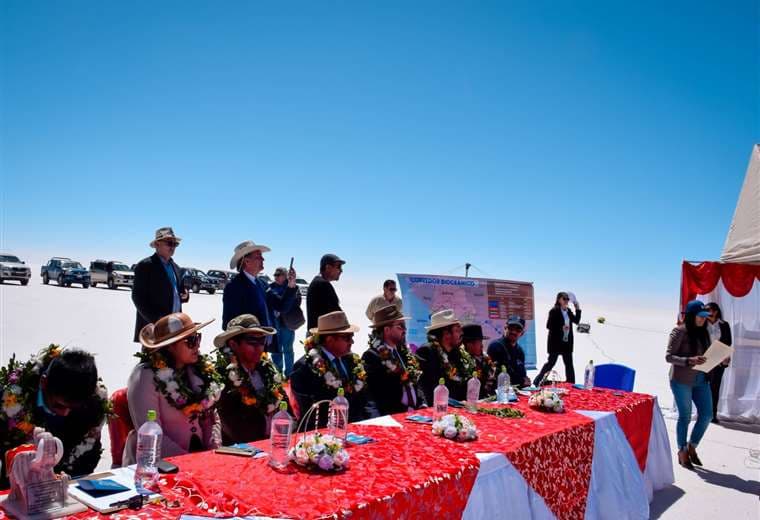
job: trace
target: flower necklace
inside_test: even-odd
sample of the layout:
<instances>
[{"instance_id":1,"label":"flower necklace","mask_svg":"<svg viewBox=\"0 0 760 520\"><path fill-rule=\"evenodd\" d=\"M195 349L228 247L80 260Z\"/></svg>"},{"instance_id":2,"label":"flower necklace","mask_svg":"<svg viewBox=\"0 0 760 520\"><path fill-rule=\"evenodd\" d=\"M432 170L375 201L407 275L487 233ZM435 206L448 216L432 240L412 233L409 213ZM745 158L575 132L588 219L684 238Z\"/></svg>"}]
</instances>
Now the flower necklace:
<instances>
[{"instance_id":1,"label":"flower necklace","mask_svg":"<svg viewBox=\"0 0 760 520\"><path fill-rule=\"evenodd\" d=\"M192 419L204 414L216 404L224 387L221 377L216 370L213 364L206 355L199 355L198 361L192 366L196 375L202 380L202 387L196 391L182 377L178 377L174 369L169 366L165 353L160 349L150 352L140 352L134 355L153 371L155 388L166 398L170 405L182 411L184 415Z\"/></svg>"},{"instance_id":2,"label":"flower necklace","mask_svg":"<svg viewBox=\"0 0 760 520\"><path fill-rule=\"evenodd\" d=\"M340 373L337 368L336 363L328 363L322 355L322 347L319 343L319 339L318 335L311 335L304 343L306 350L306 354L309 360L309 365L313 373L322 378L325 385L329 388L337 390L339 388L343 387L346 394L361 392L365 386L366 374L361 358L356 354L350 353L353 363L352 373L348 377L349 380L344 382Z\"/></svg>"},{"instance_id":3,"label":"flower necklace","mask_svg":"<svg viewBox=\"0 0 760 520\"><path fill-rule=\"evenodd\" d=\"M263 395L257 392L252 384L251 377L247 370L239 365L238 359L229 347L225 346L217 350L216 361L216 368L219 373L227 375L225 380L230 382L229 391L238 393L242 402L245 406L254 406L264 410L267 414L275 411L280 401L289 401L282 385L282 377L267 352L262 353L260 360L256 368L261 377L264 384L265 390Z\"/></svg>"},{"instance_id":4,"label":"flower necklace","mask_svg":"<svg viewBox=\"0 0 760 520\"><path fill-rule=\"evenodd\" d=\"M475 364L475 368L474 375L484 384L489 384L493 381L495 381L496 375L496 369L495 364L489 356L483 354L479 359L472 357Z\"/></svg>"},{"instance_id":5,"label":"flower necklace","mask_svg":"<svg viewBox=\"0 0 760 520\"><path fill-rule=\"evenodd\" d=\"M396 350L403 360L403 364L398 362L398 357L394 356L392 349L379 338L370 335L369 340L369 348L375 351L381 359L382 364L386 369L389 374L399 375L400 379L402 383L410 382L417 385L421 372L416 358L408 349L405 344L400 344L396 346Z\"/></svg>"},{"instance_id":6,"label":"flower necklace","mask_svg":"<svg viewBox=\"0 0 760 520\"><path fill-rule=\"evenodd\" d=\"M443 367L443 375L448 380L457 382L461 382L467 379L473 375L475 368L475 364L473 359L463 346L454 347L459 351L460 357L460 361L457 365L450 362L448 354L435 337L431 335L428 338L429 343L437 352Z\"/></svg>"}]
</instances>

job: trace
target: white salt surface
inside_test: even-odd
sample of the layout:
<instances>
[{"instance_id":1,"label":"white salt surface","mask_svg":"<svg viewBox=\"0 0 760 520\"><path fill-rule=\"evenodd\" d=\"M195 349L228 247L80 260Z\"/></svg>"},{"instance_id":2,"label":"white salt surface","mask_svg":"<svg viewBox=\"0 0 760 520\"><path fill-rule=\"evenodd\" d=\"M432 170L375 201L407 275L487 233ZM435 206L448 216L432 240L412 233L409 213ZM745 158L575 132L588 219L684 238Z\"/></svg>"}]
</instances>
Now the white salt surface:
<instances>
[{"instance_id":1,"label":"white salt surface","mask_svg":"<svg viewBox=\"0 0 760 520\"><path fill-rule=\"evenodd\" d=\"M139 346L132 342L135 314L128 289L112 290L105 288L61 288L52 283L46 286L41 284L38 267L34 265L32 282L25 287L12 283L0 284L0 363L5 364L14 352L22 360L52 341L67 346L83 348L95 354L100 374L111 391L125 386L128 375L136 362L133 356ZM690 472L675 464L676 485L657 493L651 506L652 518L713 518L728 515L732 518L757 520L760 516L760 461L751 458L750 450L760 450L760 429L723 425L710 425L700 447L700 454L706 469ZM664 354L668 334L675 318L675 300L670 306L631 308L630 303L620 302L605 303L583 301L583 321L591 323L591 335L576 334L575 358L576 378L581 381L584 365L592 358L596 364L614 361L636 368L636 391L658 395L661 406L670 407L672 403ZM366 304L379 290L376 282L354 283L344 280L335 285L350 320L363 328L356 336L354 351L361 353L365 348L369 322L364 315ZM221 331L222 294L193 294L183 309L196 321L218 319L203 330L203 352L211 352L213 337ZM540 363L546 360L544 321L552 301L543 301L539 298L536 303L538 356ZM103 440L105 449L99 469L111 467L108 434L104 432ZM296 358L301 354L300 341L306 332L302 329L296 335ZM675 421L669 418L666 422L674 447ZM556 368L562 376L565 370L560 359ZM603 325L596 322L598 315L608 320Z\"/></svg>"}]
</instances>

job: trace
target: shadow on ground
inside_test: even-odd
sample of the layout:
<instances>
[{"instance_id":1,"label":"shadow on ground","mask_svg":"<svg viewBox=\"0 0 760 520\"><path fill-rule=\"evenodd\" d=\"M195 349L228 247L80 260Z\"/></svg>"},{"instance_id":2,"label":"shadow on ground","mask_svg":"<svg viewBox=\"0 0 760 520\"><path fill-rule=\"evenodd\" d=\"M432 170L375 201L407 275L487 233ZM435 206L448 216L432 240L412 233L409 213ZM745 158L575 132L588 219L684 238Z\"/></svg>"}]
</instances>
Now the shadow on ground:
<instances>
[{"instance_id":1,"label":"shadow on ground","mask_svg":"<svg viewBox=\"0 0 760 520\"><path fill-rule=\"evenodd\" d=\"M656 492L650 505L650 519L659 519L665 511L666 511L685 494L684 490L672 484L671 486Z\"/></svg>"},{"instance_id":2,"label":"shadow on ground","mask_svg":"<svg viewBox=\"0 0 760 520\"><path fill-rule=\"evenodd\" d=\"M730 474L719 473L712 470L701 468L696 468L695 471L706 483L731 489L744 493L760 496L760 482L755 480L746 480L738 476Z\"/></svg>"}]
</instances>

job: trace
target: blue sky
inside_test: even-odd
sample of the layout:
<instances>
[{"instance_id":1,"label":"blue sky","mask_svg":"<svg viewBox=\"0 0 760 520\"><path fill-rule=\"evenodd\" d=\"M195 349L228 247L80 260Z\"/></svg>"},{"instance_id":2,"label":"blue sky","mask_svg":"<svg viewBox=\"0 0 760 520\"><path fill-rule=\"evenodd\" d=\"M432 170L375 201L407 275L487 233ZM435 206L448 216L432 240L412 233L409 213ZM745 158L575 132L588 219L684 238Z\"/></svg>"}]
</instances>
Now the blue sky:
<instances>
[{"instance_id":1,"label":"blue sky","mask_svg":"<svg viewBox=\"0 0 760 520\"><path fill-rule=\"evenodd\" d=\"M383 278L394 272L444 273L467 260L489 275L590 292L619 291L676 296L681 259L716 259L720 254L753 143L760 141L760 8L757 2L739 1L726 5L697 2L334 2L33 2L5 0L0 6L0 168L3 177L0 247L35 260L63 254L86 262L98 256L134 261L149 253L147 245L156 227L170 224L185 239L176 256L180 264L223 268L237 242L249 238L273 247L268 270L294 256L303 274L313 275L320 254L332 250L349 260L346 276Z\"/></svg>"}]
</instances>

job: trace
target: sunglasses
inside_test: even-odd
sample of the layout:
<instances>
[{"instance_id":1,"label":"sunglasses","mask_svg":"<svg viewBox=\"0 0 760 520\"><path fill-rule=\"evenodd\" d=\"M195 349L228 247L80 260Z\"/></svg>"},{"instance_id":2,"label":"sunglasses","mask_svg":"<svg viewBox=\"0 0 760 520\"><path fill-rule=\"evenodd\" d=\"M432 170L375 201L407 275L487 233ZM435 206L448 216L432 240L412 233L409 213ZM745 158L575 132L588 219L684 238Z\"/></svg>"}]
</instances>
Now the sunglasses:
<instances>
[{"instance_id":1,"label":"sunglasses","mask_svg":"<svg viewBox=\"0 0 760 520\"><path fill-rule=\"evenodd\" d=\"M248 344L252 346L262 346L266 344L266 336L243 336L240 341Z\"/></svg>"},{"instance_id":2,"label":"sunglasses","mask_svg":"<svg viewBox=\"0 0 760 520\"><path fill-rule=\"evenodd\" d=\"M176 248L179 244L180 243L176 241L164 240L165 241L160 241L164 244L169 247L174 247Z\"/></svg>"},{"instance_id":3,"label":"sunglasses","mask_svg":"<svg viewBox=\"0 0 760 520\"><path fill-rule=\"evenodd\" d=\"M562 297L561 300L564 301L569 301L569 298L565 297Z\"/></svg>"},{"instance_id":4,"label":"sunglasses","mask_svg":"<svg viewBox=\"0 0 760 520\"><path fill-rule=\"evenodd\" d=\"M199 348L200 346L202 334L201 333L197 333L184 338L189 348L194 349Z\"/></svg>"}]
</instances>

